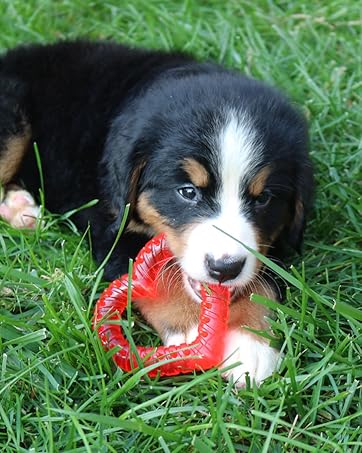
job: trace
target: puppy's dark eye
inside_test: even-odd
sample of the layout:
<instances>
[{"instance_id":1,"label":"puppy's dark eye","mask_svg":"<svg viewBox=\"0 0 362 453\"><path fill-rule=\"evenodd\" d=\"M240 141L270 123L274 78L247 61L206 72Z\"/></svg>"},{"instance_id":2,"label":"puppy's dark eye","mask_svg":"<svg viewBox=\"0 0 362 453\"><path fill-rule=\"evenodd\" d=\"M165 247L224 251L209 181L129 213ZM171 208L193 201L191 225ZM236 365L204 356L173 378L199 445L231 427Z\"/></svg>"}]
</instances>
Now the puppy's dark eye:
<instances>
[{"instance_id":1,"label":"puppy's dark eye","mask_svg":"<svg viewBox=\"0 0 362 453\"><path fill-rule=\"evenodd\" d=\"M187 186L177 189L177 190L180 195L185 199L189 201L197 201L198 199L198 192L196 188L192 186Z\"/></svg>"},{"instance_id":2,"label":"puppy's dark eye","mask_svg":"<svg viewBox=\"0 0 362 453\"><path fill-rule=\"evenodd\" d=\"M265 207L268 205L272 198L272 193L268 190L264 190L259 196L255 198L255 203L256 207L261 208Z\"/></svg>"}]
</instances>

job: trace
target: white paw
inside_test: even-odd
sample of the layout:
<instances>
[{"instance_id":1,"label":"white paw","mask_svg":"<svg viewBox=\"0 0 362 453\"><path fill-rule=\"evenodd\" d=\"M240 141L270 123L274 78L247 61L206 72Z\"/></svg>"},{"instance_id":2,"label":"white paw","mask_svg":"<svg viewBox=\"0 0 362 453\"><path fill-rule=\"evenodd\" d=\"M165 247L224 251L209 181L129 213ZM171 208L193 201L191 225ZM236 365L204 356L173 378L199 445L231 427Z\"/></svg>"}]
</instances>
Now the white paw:
<instances>
[{"instance_id":1,"label":"white paw","mask_svg":"<svg viewBox=\"0 0 362 453\"><path fill-rule=\"evenodd\" d=\"M0 217L16 228L35 228L37 221L40 216L40 208L36 204L32 196L26 190L9 190L0 204Z\"/></svg>"},{"instance_id":2,"label":"white paw","mask_svg":"<svg viewBox=\"0 0 362 453\"><path fill-rule=\"evenodd\" d=\"M199 327L195 326L185 333L170 333L165 335L164 340L164 345L168 347L168 346L175 345L173 346L178 346L185 343L188 344L192 343L197 337L198 335L198 328Z\"/></svg>"},{"instance_id":3,"label":"white paw","mask_svg":"<svg viewBox=\"0 0 362 453\"><path fill-rule=\"evenodd\" d=\"M245 387L246 383L246 374L248 373L251 383L254 381L258 385L265 379L272 374L277 367L280 359L280 352L272 348L261 339L260 341L250 334L236 330L232 330L227 333L224 356L225 360L222 365L222 368L240 362L240 364L223 373L223 377L234 382L236 387Z\"/></svg>"}]
</instances>

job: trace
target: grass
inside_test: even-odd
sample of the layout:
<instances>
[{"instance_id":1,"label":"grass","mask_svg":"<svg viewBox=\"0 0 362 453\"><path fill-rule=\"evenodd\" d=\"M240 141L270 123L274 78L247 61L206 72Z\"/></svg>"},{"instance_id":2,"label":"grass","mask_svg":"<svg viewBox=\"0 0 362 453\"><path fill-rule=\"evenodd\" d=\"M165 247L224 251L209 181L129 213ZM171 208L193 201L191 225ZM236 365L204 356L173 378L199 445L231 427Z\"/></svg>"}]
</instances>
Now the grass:
<instances>
[{"instance_id":1,"label":"grass","mask_svg":"<svg viewBox=\"0 0 362 453\"><path fill-rule=\"evenodd\" d=\"M283 306L254 295L257 302L268 305L275 311L274 331L281 340L285 358L279 371L258 388L252 386L238 391L221 379L217 369L203 374L151 380L140 373L123 373L115 368L90 328L94 303L105 285L92 260L88 245L88 236L77 233L69 218L47 215L45 225L34 232L20 232L0 224L0 449L4 452L234 452L360 452L362 443L361 346L361 203L362 43L362 15L359 3L353 0L281 1L212 0L205 2L164 0L104 1L0 0L0 49L26 42L47 42L62 38L84 37L113 39L136 45L165 48L176 47L196 54L201 58L210 58L281 87L303 108L310 121L312 154L317 180L315 207L308 226L303 257L294 257L293 266L285 277L290 286ZM133 336L136 342L154 343L158 340L148 326L136 315Z\"/></svg>"}]
</instances>

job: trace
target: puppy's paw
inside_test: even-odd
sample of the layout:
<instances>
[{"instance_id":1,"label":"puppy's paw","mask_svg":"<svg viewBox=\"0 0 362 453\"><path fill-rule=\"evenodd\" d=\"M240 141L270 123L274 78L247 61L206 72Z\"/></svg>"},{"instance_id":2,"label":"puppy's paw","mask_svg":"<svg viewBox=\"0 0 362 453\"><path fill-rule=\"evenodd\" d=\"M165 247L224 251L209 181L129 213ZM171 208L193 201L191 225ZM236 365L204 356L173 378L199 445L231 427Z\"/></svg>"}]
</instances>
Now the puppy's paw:
<instances>
[{"instance_id":1,"label":"puppy's paw","mask_svg":"<svg viewBox=\"0 0 362 453\"><path fill-rule=\"evenodd\" d=\"M25 190L20 189L18 190L10 190L6 192L4 198L0 204L0 217L6 221L15 228L27 228L34 229L40 216L40 208L36 204L32 196Z\"/></svg>"},{"instance_id":2,"label":"puppy's paw","mask_svg":"<svg viewBox=\"0 0 362 453\"><path fill-rule=\"evenodd\" d=\"M171 332L165 334L163 340L165 346L178 346L185 343L188 344L192 343L197 337L198 335L198 328L199 327L195 326L191 328L186 332L175 332L171 333Z\"/></svg>"},{"instance_id":3,"label":"puppy's paw","mask_svg":"<svg viewBox=\"0 0 362 453\"><path fill-rule=\"evenodd\" d=\"M222 374L224 378L233 382L236 387L245 387L246 383L246 375L248 374L251 382L255 381L257 385L273 373L277 366L280 360L280 352L270 346L262 340L257 339L252 335L244 331L232 330L227 333L224 356L225 360L222 365L223 368L238 362L242 363Z\"/></svg>"}]
</instances>

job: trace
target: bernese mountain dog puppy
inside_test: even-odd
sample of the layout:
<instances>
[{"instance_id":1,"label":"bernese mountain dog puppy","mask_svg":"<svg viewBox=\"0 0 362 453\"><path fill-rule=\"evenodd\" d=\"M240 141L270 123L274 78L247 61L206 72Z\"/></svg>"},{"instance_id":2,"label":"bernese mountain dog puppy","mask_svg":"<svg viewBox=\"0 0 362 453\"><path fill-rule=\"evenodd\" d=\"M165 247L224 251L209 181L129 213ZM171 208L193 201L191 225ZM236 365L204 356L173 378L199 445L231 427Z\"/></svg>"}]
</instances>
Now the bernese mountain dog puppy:
<instances>
[{"instance_id":1,"label":"bernese mountain dog puppy","mask_svg":"<svg viewBox=\"0 0 362 453\"><path fill-rule=\"evenodd\" d=\"M243 328L268 329L266 308L249 301L252 291L278 300L279 292L267 270L243 244L275 260L282 260L289 247L299 250L302 240L306 212L310 204L313 181L311 164L308 155L308 134L305 120L286 98L273 88L212 63L199 62L186 54L132 49L110 42L76 41L18 47L0 56L0 181L3 188L0 216L16 227L33 227L39 214L39 209L33 197L38 194L41 182L33 145L35 141L39 149L46 206L52 212L61 213L78 208L94 199L98 200L97 204L77 212L72 219L80 229L91 228L93 250L97 262L102 262L114 244L126 206L130 206L126 227L105 268L105 278L112 279L127 271L129 258L135 256L143 244L156 233L165 232L183 282L162 307L154 304L138 304L142 313L158 332L166 345L192 341L196 338L200 296L200 282L211 283L219 282L231 288L232 300L224 364L240 362L225 376L244 386L246 373L258 383L272 373L278 360L278 352L263 338Z\"/></svg>"}]
</instances>

